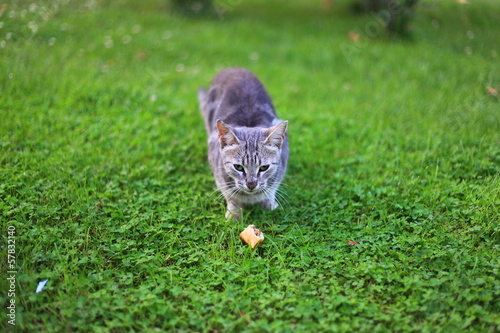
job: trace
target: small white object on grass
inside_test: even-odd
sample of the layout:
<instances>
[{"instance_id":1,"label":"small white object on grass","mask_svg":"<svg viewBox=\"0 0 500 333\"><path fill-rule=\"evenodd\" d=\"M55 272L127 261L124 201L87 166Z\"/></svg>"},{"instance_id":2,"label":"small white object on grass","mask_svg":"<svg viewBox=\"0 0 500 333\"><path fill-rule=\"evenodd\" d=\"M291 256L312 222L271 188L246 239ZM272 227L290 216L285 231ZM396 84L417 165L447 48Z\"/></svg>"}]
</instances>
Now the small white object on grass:
<instances>
[{"instance_id":1,"label":"small white object on grass","mask_svg":"<svg viewBox=\"0 0 500 333\"><path fill-rule=\"evenodd\" d=\"M41 281L40 281L37 286L36 291L36 293L40 293L43 289L48 281L48 279L45 280Z\"/></svg>"}]
</instances>

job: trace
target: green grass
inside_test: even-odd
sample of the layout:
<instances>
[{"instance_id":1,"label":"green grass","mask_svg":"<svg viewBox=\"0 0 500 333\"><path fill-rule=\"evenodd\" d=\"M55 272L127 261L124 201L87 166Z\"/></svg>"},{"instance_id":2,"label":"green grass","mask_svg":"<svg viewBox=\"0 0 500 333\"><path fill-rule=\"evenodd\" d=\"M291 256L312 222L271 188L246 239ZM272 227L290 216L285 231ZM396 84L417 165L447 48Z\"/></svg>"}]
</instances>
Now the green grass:
<instances>
[{"instance_id":1,"label":"green grass","mask_svg":"<svg viewBox=\"0 0 500 333\"><path fill-rule=\"evenodd\" d=\"M270 1L238 2L221 18L183 18L169 13L165 1L39 1L36 8L28 1L11 1L0 17L0 205L3 254L7 254L8 228L15 227L16 331L45 332L79 331L280 332L494 332L500 330L499 299L500 115L498 99L486 92L486 87L500 88L498 47L500 4L493 0L470 1L466 6L453 1L422 1L413 21L413 41L388 41L370 16L351 15L348 1L336 1L331 11L320 8L320 1ZM224 220L225 204L218 196L206 157L206 134L195 96L198 86L207 85L217 71L235 65L253 70L267 87L281 118L289 120L291 156L284 187L288 196L282 208L271 212L252 208L237 222ZM253 252L237 236L249 224L255 224L267 235L264 244ZM2 308L9 306L6 278L0 283ZM348 39L349 30L362 34L360 44ZM0 330L14 330L2 313ZM49 279L42 293L34 293L38 282ZM7 277L7 256L1 258L2 276Z\"/></svg>"}]
</instances>

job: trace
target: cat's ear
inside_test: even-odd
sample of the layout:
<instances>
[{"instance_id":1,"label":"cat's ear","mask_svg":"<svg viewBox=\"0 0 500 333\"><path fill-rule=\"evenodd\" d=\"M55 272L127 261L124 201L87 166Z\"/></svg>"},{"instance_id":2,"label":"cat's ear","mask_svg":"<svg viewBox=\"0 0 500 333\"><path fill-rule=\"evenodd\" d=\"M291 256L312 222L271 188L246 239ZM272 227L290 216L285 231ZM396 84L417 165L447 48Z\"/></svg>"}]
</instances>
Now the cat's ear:
<instances>
[{"instance_id":1,"label":"cat's ear","mask_svg":"<svg viewBox=\"0 0 500 333\"><path fill-rule=\"evenodd\" d=\"M264 142L265 145L276 147L280 149L283 142L288 125L288 121L284 121L268 129L268 130L269 135Z\"/></svg>"},{"instance_id":2,"label":"cat's ear","mask_svg":"<svg viewBox=\"0 0 500 333\"><path fill-rule=\"evenodd\" d=\"M221 148L224 148L225 146L238 145L240 142L236 136L230 128L225 123L220 120L217 120L217 128L218 132L219 140L221 144Z\"/></svg>"}]
</instances>

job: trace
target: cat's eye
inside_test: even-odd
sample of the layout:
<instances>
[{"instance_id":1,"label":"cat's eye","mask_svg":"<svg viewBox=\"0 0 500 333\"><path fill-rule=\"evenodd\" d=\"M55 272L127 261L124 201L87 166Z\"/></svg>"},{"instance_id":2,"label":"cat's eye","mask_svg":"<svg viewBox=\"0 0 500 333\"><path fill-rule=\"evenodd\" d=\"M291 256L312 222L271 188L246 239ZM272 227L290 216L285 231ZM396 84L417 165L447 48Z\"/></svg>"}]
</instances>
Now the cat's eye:
<instances>
[{"instance_id":1,"label":"cat's eye","mask_svg":"<svg viewBox=\"0 0 500 333\"><path fill-rule=\"evenodd\" d=\"M268 170L269 169L269 165L263 165L259 167L259 171L262 171L263 172Z\"/></svg>"},{"instance_id":2,"label":"cat's eye","mask_svg":"<svg viewBox=\"0 0 500 333\"><path fill-rule=\"evenodd\" d=\"M238 164L235 164L233 165L236 170L240 172L241 172L245 169L244 168L243 166Z\"/></svg>"}]
</instances>

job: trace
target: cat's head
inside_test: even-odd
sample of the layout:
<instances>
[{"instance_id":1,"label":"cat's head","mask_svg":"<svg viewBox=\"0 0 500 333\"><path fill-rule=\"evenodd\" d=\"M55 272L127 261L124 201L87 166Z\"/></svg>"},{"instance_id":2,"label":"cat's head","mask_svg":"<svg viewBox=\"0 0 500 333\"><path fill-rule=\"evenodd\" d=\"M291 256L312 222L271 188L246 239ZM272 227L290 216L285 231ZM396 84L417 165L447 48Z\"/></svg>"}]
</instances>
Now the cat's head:
<instances>
[{"instance_id":1,"label":"cat's head","mask_svg":"<svg viewBox=\"0 0 500 333\"><path fill-rule=\"evenodd\" d=\"M221 156L225 172L234 180L237 189L248 194L266 192L269 186L269 180L275 179L277 173L284 173L284 170L279 170L280 166L282 148L288 126L288 122L284 121L270 128L233 128L221 121L217 119L217 127L219 138Z\"/></svg>"}]
</instances>

